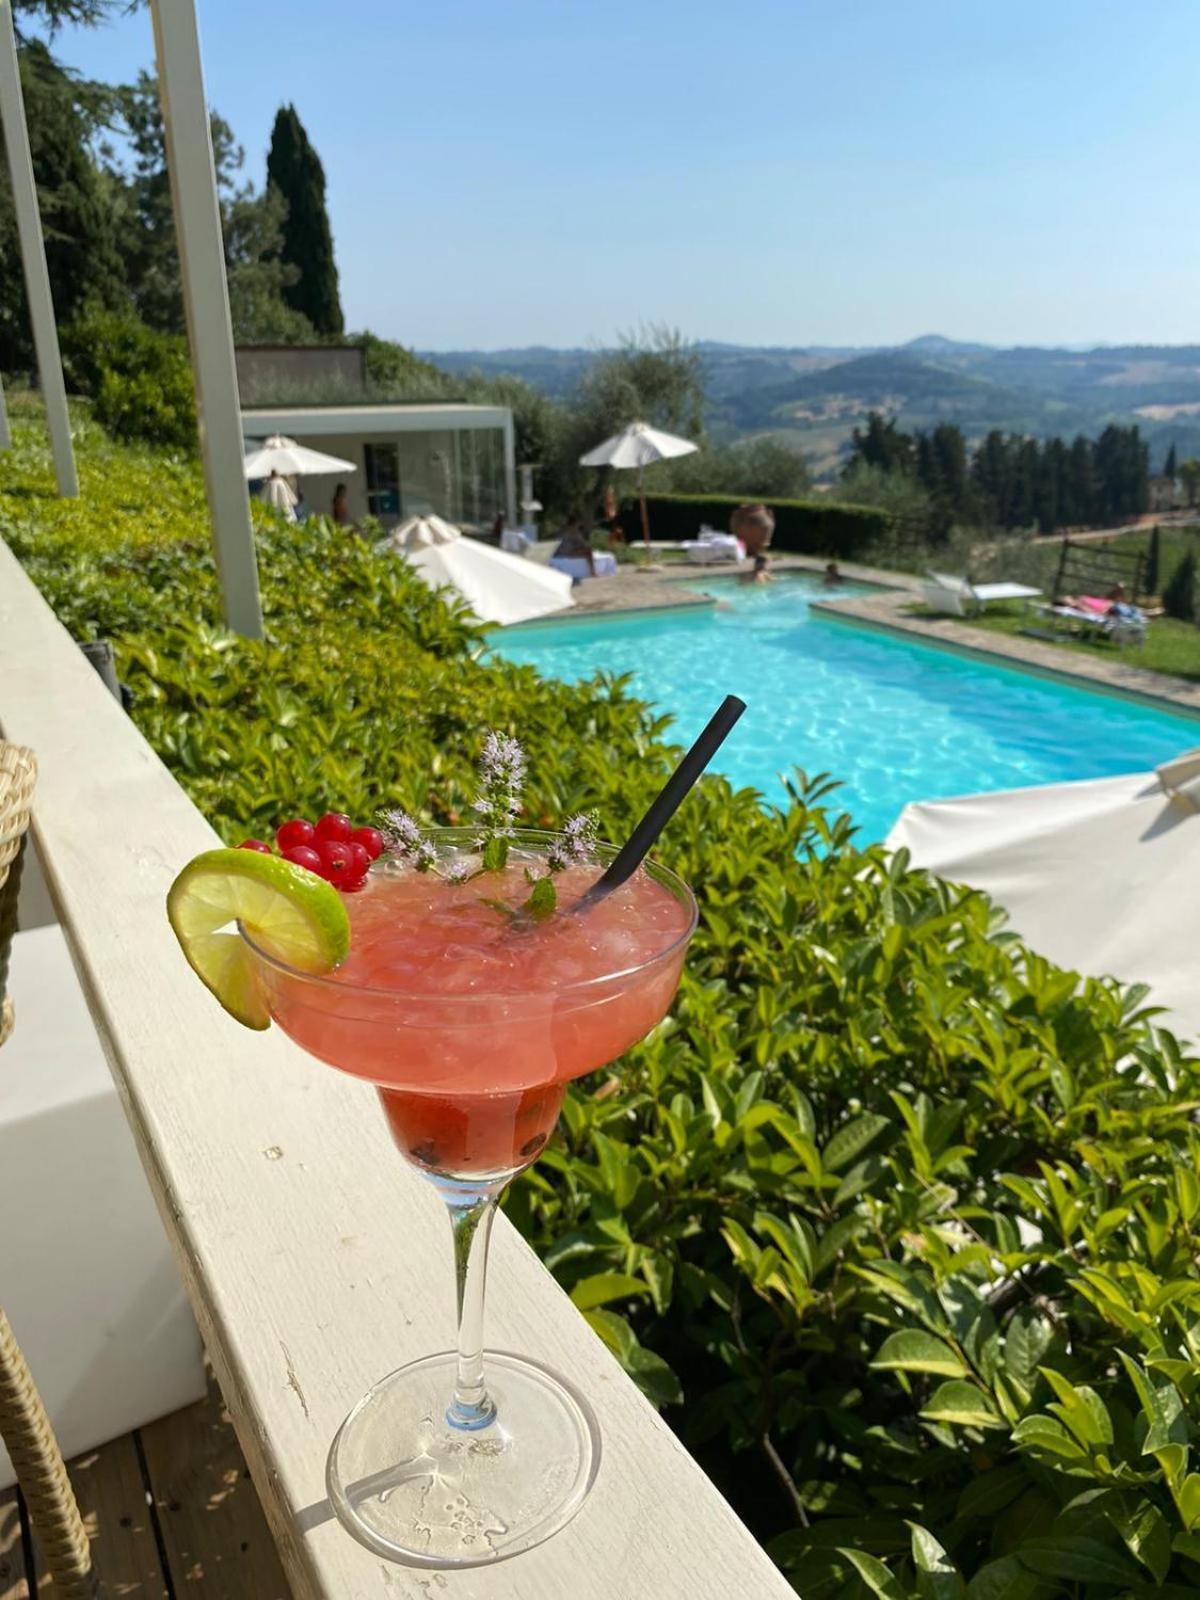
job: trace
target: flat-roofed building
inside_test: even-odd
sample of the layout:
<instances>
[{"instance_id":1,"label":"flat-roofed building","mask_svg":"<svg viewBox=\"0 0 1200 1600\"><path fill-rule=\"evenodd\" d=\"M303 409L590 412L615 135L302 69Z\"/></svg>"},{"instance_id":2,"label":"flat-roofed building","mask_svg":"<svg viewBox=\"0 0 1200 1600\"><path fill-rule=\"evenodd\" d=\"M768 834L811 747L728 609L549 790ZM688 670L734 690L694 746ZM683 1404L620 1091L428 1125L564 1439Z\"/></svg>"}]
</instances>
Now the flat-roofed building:
<instances>
[{"instance_id":1,"label":"flat-roofed building","mask_svg":"<svg viewBox=\"0 0 1200 1600\"><path fill-rule=\"evenodd\" d=\"M351 519L372 515L387 527L414 515L433 513L469 530L488 529L499 512L513 525L517 519L513 421L508 406L472 404L442 397L385 399L373 392L366 381L364 353L359 346L242 346L237 351L243 430L247 451L276 433L354 464L354 473L306 476L303 485L306 502L313 512L329 511L338 482L345 482Z\"/></svg>"}]
</instances>

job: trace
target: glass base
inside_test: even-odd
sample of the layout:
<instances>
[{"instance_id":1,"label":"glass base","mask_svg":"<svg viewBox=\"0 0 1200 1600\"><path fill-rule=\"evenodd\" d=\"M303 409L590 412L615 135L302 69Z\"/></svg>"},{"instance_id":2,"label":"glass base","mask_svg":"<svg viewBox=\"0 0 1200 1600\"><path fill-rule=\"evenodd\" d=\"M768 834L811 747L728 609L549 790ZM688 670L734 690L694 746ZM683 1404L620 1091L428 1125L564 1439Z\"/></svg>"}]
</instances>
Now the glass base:
<instances>
[{"instance_id":1,"label":"glass base","mask_svg":"<svg viewBox=\"0 0 1200 1600\"><path fill-rule=\"evenodd\" d=\"M365 1395L338 1430L328 1458L327 1483L332 1506L340 1521L357 1540L384 1558L422 1568L464 1568L493 1563L536 1547L569 1522L584 1501L600 1463L600 1437L592 1410L567 1382L540 1365L514 1354L485 1351L486 1385L497 1409L491 1424L469 1431L449 1425L445 1412L453 1392L457 1358L452 1351L425 1357L390 1374Z\"/></svg>"}]
</instances>

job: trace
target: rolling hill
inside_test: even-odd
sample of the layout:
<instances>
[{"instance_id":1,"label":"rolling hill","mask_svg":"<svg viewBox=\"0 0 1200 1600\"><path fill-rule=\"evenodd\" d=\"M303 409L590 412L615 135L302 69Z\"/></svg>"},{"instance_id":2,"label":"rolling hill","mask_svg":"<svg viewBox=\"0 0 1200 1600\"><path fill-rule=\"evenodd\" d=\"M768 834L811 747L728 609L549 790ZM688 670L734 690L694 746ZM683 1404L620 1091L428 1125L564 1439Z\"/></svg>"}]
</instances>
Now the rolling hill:
<instances>
[{"instance_id":1,"label":"rolling hill","mask_svg":"<svg viewBox=\"0 0 1200 1600\"><path fill-rule=\"evenodd\" d=\"M709 399L709 426L715 438L733 438L771 432L804 451L819 474L830 474L848 446L851 433L871 409L885 411L908 429L955 421L973 439L994 428L1042 437L1099 433L1108 422L1139 423L1150 442L1156 467L1173 441L1181 458L1200 454L1200 346L1119 346L1088 349L1028 347L1001 348L925 334L902 346L885 348L753 347L699 341ZM512 373L559 397L569 394L597 351L534 348L497 351L430 352L430 358L449 372Z\"/></svg>"}]
</instances>

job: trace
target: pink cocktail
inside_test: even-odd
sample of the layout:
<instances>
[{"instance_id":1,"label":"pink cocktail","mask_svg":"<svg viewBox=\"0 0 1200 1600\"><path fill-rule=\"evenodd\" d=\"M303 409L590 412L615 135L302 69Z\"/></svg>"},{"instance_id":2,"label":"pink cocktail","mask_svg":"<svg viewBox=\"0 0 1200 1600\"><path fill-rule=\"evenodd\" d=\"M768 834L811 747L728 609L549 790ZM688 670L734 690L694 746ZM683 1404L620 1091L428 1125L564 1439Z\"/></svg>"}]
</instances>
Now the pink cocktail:
<instances>
[{"instance_id":1,"label":"pink cocktail","mask_svg":"<svg viewBox=\"0 0 1200 1600\"><path fill-rule=\"evenodd\" d=\"M358 1539L391 1558L428 1566L472 1566L528 1550L564 1524L580 1505L597 1468L599 1441L587 1403L562 1378L523 1358L488 1353L486 1383L482 1342L483 1279L494 1204L507 1181L535 1159L552 1133L568 1082L616 1059L657 1024L671 1003L695 920L695 903L683 883L660 867L647 866L596 904L577 907L614 852L600 847L596 866L571 866L556 875L557 909L541 920L521 911L555 836L518 833L505 868L455 881L472 860L473 836L464 829L430 833L438 860L429 872L396 863L380 864L362 892L349 897L351 953L337 970L315 978L290 968L251 944L257 982L276 1022L312 1055L377 1086L395 1142L409 1161L436 1183L450 1209L458 1267L459 1349L403 1367L372 1389L343 1425L330 1455L329 1484L334 1508Z\"/></svg>"},{"instance_id":2,"label":"pink cocktail","mask_svg":"<svg viewBox=\"0 0 1200 1600\"><path fill-rule=\"evenodd\" d=\"M601 867L569 867L556 878L559 908L552 918L515 927L494 902L518 904L529 894L522 861L502 870L462 884L403 866L376 871L364 892L348 898L352 950L343 965L319 984L264 963L260 978L275 1020L312 1055L377 1085L398 1147L419 1167L456 1177L508 1176L533 1160L555 1124L567 1082L614 1060L646 1034L664 1014L675 992L692 915L690 905L643 871L583 916L569 911L600 874Z\"/></svg>"}]
</instances>

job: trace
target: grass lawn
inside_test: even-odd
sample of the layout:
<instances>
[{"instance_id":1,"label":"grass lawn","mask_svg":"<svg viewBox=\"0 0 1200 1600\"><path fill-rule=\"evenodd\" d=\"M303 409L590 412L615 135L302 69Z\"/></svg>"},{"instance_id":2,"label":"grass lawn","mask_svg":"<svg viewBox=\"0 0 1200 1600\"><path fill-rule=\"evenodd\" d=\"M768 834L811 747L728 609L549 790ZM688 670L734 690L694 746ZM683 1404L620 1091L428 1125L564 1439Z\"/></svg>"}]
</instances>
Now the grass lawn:
<instances>
[{"instance_id":1,"label":"grass lawn","mask_svg":"<svg viewBox=\"0 0 1200 1600\"><path fill-rule=\"evenodd\" d=\"M1118 646L1102 639L1062 638L1061 645L1064 657L1083 652L1192 681L1200 681L1200 627L1163 617L1151 619L1144 646ZM987 612L963 620L970 626L1008 635L1019 635L1024 630L1035 629L1049 633L1048 625L1018 604L990 607ZM914 608L914 614L923 614L925 608ZM1042 642L1061 643L1056 639L1047 639ZM951 625L956 619L944 618Z\"/></svg>"}]
</instances>

